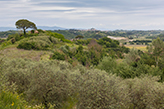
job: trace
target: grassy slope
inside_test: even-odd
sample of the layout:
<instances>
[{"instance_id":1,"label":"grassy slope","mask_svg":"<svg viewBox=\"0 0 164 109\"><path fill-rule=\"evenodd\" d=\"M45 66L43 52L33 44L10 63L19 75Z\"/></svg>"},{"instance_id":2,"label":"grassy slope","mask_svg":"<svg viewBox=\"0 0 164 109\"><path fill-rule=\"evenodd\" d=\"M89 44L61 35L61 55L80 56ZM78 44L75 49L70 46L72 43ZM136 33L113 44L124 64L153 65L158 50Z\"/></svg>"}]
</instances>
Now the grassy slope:
<instances>
[{"instance_id":1,"label":"grassy slope","mask_svg":"<svg viewBox=\"0 0 164 109\"><path fill-rule=\"evenodd\" d=\"M14 44L9 45L5 47L2 47L2 45L0 45L0 57L4 57L4 56L8 58L22 58L31 59L37 61L42 60L40 59L45 60L49 59L49 58L52 53L53 52L41 50L31 50L17 49L17 47L19 44L20 43L24 40L28 39L27 38L23 38L25 39L19 41Z\"/></svg>"},{"instance_id":2,"label":"grassy slope","mask_svg":"<svg viewBox=\"0 0 164 109\"><path fill-rule=\"evenodd\" d=\"M10 58L24 58L31 59L37 61L41 60L41 59L45 60L49 58L49 57L52 53L49 51L42 51L28 50L18 49L15 47L11 48L7 48L3 50L0 51L0 56L4 56Z\"/></svg>"},{"instance_id":3,"label":"grassy slope","mask_svg":"<svg viewBox=\"0 0 164 109\"><path fill-rule=\"evenodd\" d=\"M54 53L51 51L56 51L58 49L62 46L67 45L71 47L76 47L77 49L78 45L69 43L61 42L57 44L55 44L53 48L49 51L50 50L30 50L18 49L17 46L23 41L28 39L29 38L24 38L24 39L19 41L14 44L9 45L4 47L3 48L1 44L0 47L0 57L4 57L4 56L11 59L14 58L23 58L30 59L35 61L44 60L49 60L50 56ZM84 46L84 49L87 49L87 46Z\"/></svg>"}]
</instances>

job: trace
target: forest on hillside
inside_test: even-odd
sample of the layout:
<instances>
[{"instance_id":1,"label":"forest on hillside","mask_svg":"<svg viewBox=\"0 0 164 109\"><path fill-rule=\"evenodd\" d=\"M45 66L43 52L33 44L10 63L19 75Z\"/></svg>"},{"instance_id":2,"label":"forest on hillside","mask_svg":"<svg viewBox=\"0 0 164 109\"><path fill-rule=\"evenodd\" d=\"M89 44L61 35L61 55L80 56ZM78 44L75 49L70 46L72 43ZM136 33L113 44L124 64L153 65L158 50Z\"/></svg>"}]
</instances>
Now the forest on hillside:
<instances>
[{"instance_id":1,"label":"forest on hillside","mask_svg":"<svg viewBox=\"0 0 164 109\"><path fill-rule=\"evenodd\" d=\"M148 39L156 39L158 35L161 36L164 32L163 30L144 30L146 31L140 30L120 30L108 31L104 31L93 29L95 30L90 29L86 30L73 29L69 29L67 30L47 30L49 31L58 33L64 35L65 38L68 39L74 39L77 35L81 35L84 36L84 39L91 38L99 39L100 38L109 36L122 37L131 38L129 39L133 38L137 38L144 37ZM16 33L20 33L20 32L9 30L11 31L6 31L0 32L0 38L4 38L8 37L8 35Z\"/></svg>"},{"instance_id":2,"label":"forest on hillside","mask_svg":"<svg viewBox=\"0 0 164 109\"><path fill-rule=\"evenodd\" d=\"M120 37L133 38L148 37L150 39L151 39L156 36L162 34L164 34L164 31L160 30L146 30L148 31L144 30L146 31L140 30L120 30L108 31L94 30L88 29L90 30L82 30L74 29L70 29L68 30L55 30L52 32L56 32L65 36L65 38L70 39L74 38L78 35L80 35L84 36L85 39L89 38L93 38L98 39L103 37L112 36Z\"/></svg>"}]
</instances>

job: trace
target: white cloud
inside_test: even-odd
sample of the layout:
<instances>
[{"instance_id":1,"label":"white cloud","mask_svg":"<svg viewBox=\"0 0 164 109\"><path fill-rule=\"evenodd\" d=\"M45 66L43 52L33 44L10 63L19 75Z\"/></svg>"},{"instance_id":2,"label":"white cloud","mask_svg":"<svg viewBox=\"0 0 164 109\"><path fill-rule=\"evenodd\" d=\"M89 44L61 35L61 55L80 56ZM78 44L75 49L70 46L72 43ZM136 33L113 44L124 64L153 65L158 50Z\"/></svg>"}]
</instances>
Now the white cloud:
<instances>
[{"instance_id":1,"label":"white cloud","mask_svg":"<svg viewBox=\"0 0 164 109\"><path fill-rule=\"evenodd\" d=\"M164 25L163 21L164 15L163 10L164 12L164 6L163 8L164 1L162 0L139 0L135 1L129 0L88 0L51 0L10 0L8 1L4 0L0 0L0 26L2 26L9 25L14 26L15 21L21 18L26 18L33 21L37 23L37 25L45 25L54 26L55 24L60 26L60 25L64 27L85 28L93 27L97 28L101 27L111 29L155 29L163 28L164 30Z\"/></svg>"}]
</instances>

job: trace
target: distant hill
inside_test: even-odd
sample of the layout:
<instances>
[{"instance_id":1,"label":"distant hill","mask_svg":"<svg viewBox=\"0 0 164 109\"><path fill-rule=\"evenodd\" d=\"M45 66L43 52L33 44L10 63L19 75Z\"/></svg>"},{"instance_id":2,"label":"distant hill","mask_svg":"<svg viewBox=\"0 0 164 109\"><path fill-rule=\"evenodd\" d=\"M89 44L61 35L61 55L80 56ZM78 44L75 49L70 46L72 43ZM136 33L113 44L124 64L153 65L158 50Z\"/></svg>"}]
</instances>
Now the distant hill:
<instances>
[{"instance_id":1,"label":"distant hill","mask_svg":"<svg viewBox=\"0 0 164 109\"><path fill-rule=\"evenodd\" d=\"M66 30L66 28L59 27L55 26L51 27L47 26L37 26L38 29L47 30Z\"/></svg>"},{"instance_id":2,"label":"distant hill","mask_svg":"<svg viewBox=\"0 0 164 109\"><path fill-rule=\"evenodd\" d=\"M18 30L16 28L12 27L0 27L0 31L5 31L14 30Z\"/></svg>"},{"instance_id":3,"label":"distant hill","mask_svg":"<svg viewBox=\"0 0 164 109\"><path fill-rule=\"evenodd\" d=\"M51 27L47 26L37 26L38 29L47 30L66 30L66 28L59 27L55 26ZM14 27L0 27L0 31L5 31L14 30L18 30Z\"/></svg>"}]
</instances>

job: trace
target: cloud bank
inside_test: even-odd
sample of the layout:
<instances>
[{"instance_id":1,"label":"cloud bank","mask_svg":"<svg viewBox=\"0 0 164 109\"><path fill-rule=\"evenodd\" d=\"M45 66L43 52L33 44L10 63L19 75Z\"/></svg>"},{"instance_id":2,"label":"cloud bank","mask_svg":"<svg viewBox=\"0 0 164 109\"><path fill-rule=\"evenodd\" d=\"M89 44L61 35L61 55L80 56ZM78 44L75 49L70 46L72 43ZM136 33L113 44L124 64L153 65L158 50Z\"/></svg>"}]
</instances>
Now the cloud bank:
<instances>
[{"instance_id":1,"label":"cloud bank","mask_svg":"<svg viewBox=\"0 0 164 109\"><path fill-rule=\"evenodd\" d=\"M98 29L103 28L110 30L119 29L144 29L148 30L153 29L164 29L164 21L163 23L164 15L164 6L163 8L164 1L162 0L139 0L135 1L129 0L45 0L0 0L0 26L10 26L14 27L17 20L24 18L34 22L38 25L41 26L59 26L67 28L89 28L93 27Z\"/></svg>"}]
</instances>

